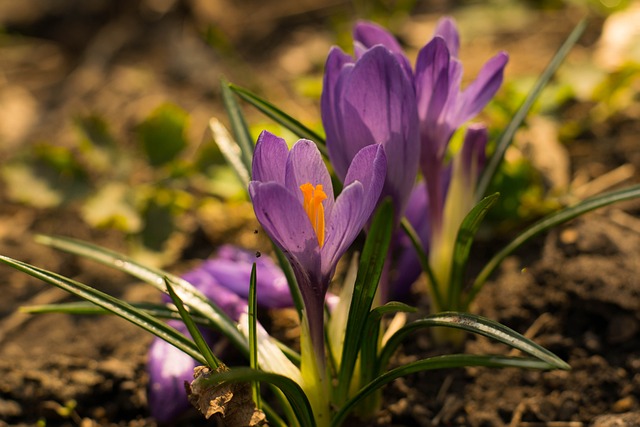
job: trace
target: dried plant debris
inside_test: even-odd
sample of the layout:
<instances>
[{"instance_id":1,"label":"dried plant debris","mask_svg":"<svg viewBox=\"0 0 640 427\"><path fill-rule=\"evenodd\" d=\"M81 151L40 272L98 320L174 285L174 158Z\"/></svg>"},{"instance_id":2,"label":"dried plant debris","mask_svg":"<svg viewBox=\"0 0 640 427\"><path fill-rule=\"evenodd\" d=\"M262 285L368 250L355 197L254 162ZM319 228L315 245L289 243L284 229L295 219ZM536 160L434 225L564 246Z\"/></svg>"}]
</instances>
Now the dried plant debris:
<instances>
[{"instance_id":1,"label":"dried plant debris","mask_svg":"<svg viewBox=\"0 0 640 427\"><path fill-rule=\"evenodd\" d=\"M267 425L265 414L257 408L253 400L251 386L247 383L228 383L213 385L209 379L213 372L207 367L199 366L194 369L194 381L185 384L189 401L208 419L213 415L218 414L226 427L250 427ZM214 372L219 373L230 370L224 365L220 365Z\"/></svg>"}]
</instances>

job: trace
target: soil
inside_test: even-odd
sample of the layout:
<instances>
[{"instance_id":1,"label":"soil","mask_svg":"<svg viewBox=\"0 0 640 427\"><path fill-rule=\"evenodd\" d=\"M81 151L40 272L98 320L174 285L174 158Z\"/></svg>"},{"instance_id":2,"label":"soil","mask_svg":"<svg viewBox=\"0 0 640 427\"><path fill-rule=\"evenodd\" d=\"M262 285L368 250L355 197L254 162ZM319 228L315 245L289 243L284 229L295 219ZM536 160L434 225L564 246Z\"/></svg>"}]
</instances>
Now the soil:
<instances>
[{"instance_id":1,"label":"soil","mask_svg":"<svg viewBox=\"0 0 640 427\"><path fill-rule=\"evenodd\" d=\"M573 370L545 372L504 369L471 368L423 373L395 381L385 389L385 407L370 426L502 426L519 427L640 426L640 233L640 203L629 202L582 217L534 240L508 259L480 293L473 310L527 335L571 364ZM241 19L248 14L236 9L224 26L236 56L221 62L221 52L207 53L196 41L203 21L221 16L214 6L206 16L206 2L133 2L130 8L65 1L65 12L34 0L14 9L0 5L11 37L1 48L6 52L1 78L8 80L26 125L2 135L8 143L0 152L5 161L16 147L47 135L68 145L70 138L69 116L84 109L101 111L125 139L132 123L163 99L179 99L192 116L193 134L201 132L210 116L222 110L216 87L221 72L232 73L242 83L261 88L269 81L254 76L260 69L274 69L273 74L312 72L304 66L294 67L301 45L306 51L300 63L320 64L329 41L322 27L342 5L301 9L255 8L250 22L265 22L242 31ZM111 316L30 315L19 312L18 307L72 300L64 293L0 265L0 426L156 426L147 409L145 360L151 336ZM0 253L55 271L128 300L159 301L156 291L120 273L32 243L36 233L65 235L85 239L118 250L127 250L120 232L91 229L79 218L77 206L43 210L11 201L0 186ZM569 147L572 176L596 177L623 164L640 168L640 146L636 143L640 123L621 113L584 131ZM544 31L574 15L564 10L551 14L535 13L539 33L511 33L512 61L542 65L569 31ZM208 254L215 242L204 221L198 223L181 258L167 268L178 272L194 259L189 254ZM400 363L447 351L433 348L426 332L404 348L393 363ZM506 354L510 350L483 338L469 337L465 352ZM158 74L138 93L125 83L140 69ZM291 91L286 75L268 88L273 99L286 99ZM602 21L595 20L579 52L591 48L598 35ZM177 421L176 425L209 425L194 412ZM303 115L312 103L293 96L288 105ZM118 98L99 85L102 80L117 82L122 77ZM581 103L563 111L565 118L573 118L589 107ZM99 42L121 33L120 44L109 48ZM479 245L478 258L487 258L496 245ZM89 54L102 46L108 53L98 62ZM496 51L494 37L479 43L489 52ZM435 16L417 13L414 22L434 21ZM445 2L437 2L438 11L457 12ZM282 40L283 28L291 30L291 40ZM421 300L419 307L426 310L429 303ZM267 44L273 56L263 53ZM41 61L33 56L37 47ZM17 54L25 48L30 55Z\"/></svg>"}]
</instances>

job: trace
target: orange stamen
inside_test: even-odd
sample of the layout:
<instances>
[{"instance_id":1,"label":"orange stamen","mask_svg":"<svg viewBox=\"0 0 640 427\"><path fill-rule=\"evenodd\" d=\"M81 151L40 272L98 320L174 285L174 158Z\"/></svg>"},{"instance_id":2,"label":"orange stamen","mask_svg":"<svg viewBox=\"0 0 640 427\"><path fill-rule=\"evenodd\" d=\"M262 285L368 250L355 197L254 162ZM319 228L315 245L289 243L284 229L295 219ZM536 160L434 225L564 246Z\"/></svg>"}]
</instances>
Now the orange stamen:
<instances>
[{"instance_id":1,"label":"orange stamen","mask_svg":"<svg viewBox=\"0 0 640 427\"><path fill-rule=\"evenodd\" d=\"M303 194L303 207L310 220L319 242L319 246L322 247L324 243L325 231L325 227L324 208L322 203L327 197L326 193L323 190L323 185L319 184L314 187L311 183L305 183L299 187Z\"/></svg>"}]
</instances>

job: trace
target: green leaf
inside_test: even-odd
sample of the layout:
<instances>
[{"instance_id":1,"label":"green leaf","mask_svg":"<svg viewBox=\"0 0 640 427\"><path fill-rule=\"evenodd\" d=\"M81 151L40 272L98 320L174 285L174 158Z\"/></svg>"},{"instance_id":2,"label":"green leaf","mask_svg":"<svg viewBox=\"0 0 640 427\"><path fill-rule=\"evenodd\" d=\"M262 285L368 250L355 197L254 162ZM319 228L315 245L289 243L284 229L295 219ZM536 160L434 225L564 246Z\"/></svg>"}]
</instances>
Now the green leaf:
<instances>
[{"instance_id":1,"label":"green leaf","mask_svg":"<svg viewBox=\"0 0 640 427\"><path fill-rule=\"evenodd\" d=\"M252 266L248 299L248 324L249 354L250 368L258 370L258 362L257 333L257 297L256 293L257 289L257 282L256 263L254 262ZM257 409L261 409L260 389L258 381L252 383L253 396Z\"/></svg>"},{"instance_id":2,"label":"green leaf","mask_svg":"<svg viewBox=\"0 0 640 427\"><path fill-rule=\"evenodd\" d=\"M113 314L105 309L87 301L75 301L65 303L29 306L24 306L20 307L20 311L26 313L35 314L61 313L79 315L98 315ZM180 320L182 319L177 309L173 309L164 304L158 304L139 302L126 302L137 309L144 311L150 315L157 318ZM194 315L190 315L195 322L204 326L215 328L215 324L205 317Z\"/></svg>"},{"instance_id":3,"label":"green leaf","mask_svg":"<svg viewBox=\"0 0 640 427\"><path fill-rule=\"evenodd\" d=\"M299 321L303 316L304 304L301 292L291 266L281 249L274 244L272 246L280 267L286 277L288 286L291 294L294 305L298 314Z\"/></svg>"},{"instance_id":4,"label":"green leaf","mask_svg":"<svg viewBox=\"0 0 640 427\"><path fill-rule=\"evenodd\" d=\"M444 307L444 299L440 291L436 277L429 263L429 259L417 233L406 217L401 220L401 226L406 235L408 236L416 252L422 269L427 275L430 294L435 301L438 307Z\"/></svg>"},{"instance_id":5,"label":"green leaf","mask_svg":"<svg viewBox=\"0 0 640 427\"><path fill-rule=\"evenodd\" d=\"M234 346L248 355L248 345L244 337L239 331L235 322L230 319L221 309L185 280L162 270L146 266L125 255L98 246L91 243L64 237L37 235L36 240L40 243L87 258L127 273L155 287L165 293L164 278L166 277L174 283L176 292L186 304L201 315L211 320L220 332L230 339Z\"/></svg>"},{"instance_id":6,"label":"green leaf","mask_svg":"<svg viewBox=\"0 0 640 427\"><path fill-rule=\"evenodd\" d=\"M256 108L274 121L288 129L300 138L308 139L316 143L323 154L326 156L325 139L317 133L307 127L297 120L281 110L271 103L261 98L257 95L244 88L237 86L233 84L229 84L230 89L236 93L241 98Z\"/></svg>"},{"instance_id":7,"label":"green leaf","mask_svg":"<svg viewBox=\"0 0 640 427\"><path fill-rule=\"evenodd\" d=\"M585 30L587 21L584 19L579 22L563 44L551 60L525 99L522 104L498 139L494 152L489 159L480 177L476 191L476 199L480 200L485 194L504 157L505 152L512 141L515 133L522 123L534 103L544 88L548 83L569 52Z\"/></svg>"},{"instance_id":8,"label":"green leaf","mask_svg":"<svg viewBox=\"0 0 640 427\"><path fill-rule=\"evenodd\" d=\"M506 326L483 317L466 313L452 312L442 312L410 323L399 330L390 338L383 349L379 358L379 370L385 369L390 358L402 341L411 333L420 329L434 327L446 327L458 329L488 337L533 356L546 364L549 368L570 369L569 365L551 352Z\"/></svg>"},{"instance_id":9,"label":"green leaf","mask_svg":"<svg viewBox=\"0 0 640 427\"><path fill-rule=\"evenodd\" d=\"M451 281L448 290L448 309L459 309L460 299L460 295L462 291L464 274L474 238L484 218L489 210L498 199L500 194L496 193L481 200L465 217L459 228L454 246L451 273Z\"/></svg>"},{"instance_id":10,"label":"green leaf","mask_svg":"<svg viewBox=\"0 0 640 427\"><path fill-rule=\"evenodd\" d=\"M466 309L471 303L484 284L495 270L505 258L529 240L541 233L588 212L611 204L640 197L640 185L633 185L623 189L609 192L587 199L572 207L566 208L545 217L525 230L504 248L492 257L477 276L466 298L463 308Z\"/></svg>"},{"instance_id":11,"label":"green leaf","mask_svg":"<svg viewBox=\"0 0 640 427\"><path fill-rule=\"evenodd\" d=\"M201 334L190 315L184 306L183 303L173 289L171 282L165 276L165 285L169 295L176 307L195 344L206 361L209 368L213 369L217 369L221 362L213 353Z\"/></svg>"},{"instance_id":12,"label":"green leaf","mask_svg":"<svg viewBox=\"0 0 640 427\"><path fill-rule=\"evenodd\" d=\"M230 121L235 140L241 154L242 163L247 171L252 171L252 161L254 145L250 132L242 111L238 104L236 99L227 82L223 79L221 82L221 87L222 99Z\"/></svg>"},{"instance_id":13,"label":"green leaf","mask_svg":"<svg viewBox=\"0 0 640 427\"><path fill-rule=\"evenodd\" d=\"M206 362L194 343L176 330L165 323L125 302L84 284L70 279L60 275L5 256L0 256L0 261L16 269L97 305L157 336L202 363Z\"/></svg>"},{"instance_id":14,"label":"green leaf","mask_svg":"<svg viewBox=\"0 0 640 427\"><path fill-rule=\"evenodd\" d=\"M364 337L361 348L360 367L360 378L361 384L367 384L381 374L377 370L379 335L381 328L381 320L384 315L402 312L417 312L416 308L400 302L391 301L382 306L377 307L370 311L366 323ZM370 414L374 412L376 407L376 401L371 402L364 402L363 405L367 407L362 412Z\"/></svg>"},{"instance_id":15,"label":"green leaf","mask_svg":"<svg viewBox=\"0 0 640 427\"><path fill-rule=\"evenodd\" d=\"M338 376L338 384L336 392L336 401L341 402L346 398L362 341L372 338L363 336L366 324L386 258L393 230L393 206L389 200L385 200L378 209L373 219L361 256L347 323L342 354Z\"/></svg>"},{"instance_id":16,"label":"green leaf","mask_svg":"<svg viewBox=\"0 0 640 427\"><path fill-rule=\"evenodd\" d=\"M245 191L247 192L251 174L250 170L247 165L246 161L239 145L231 136L219 120L212 118L209 123L209 126L214 139L226 161L233 170L240 181Z\"/></svg>"},{"instance_id":17,"label":"green leaf","mask_svg":"<svg viewBox=\"0 0 640 427\"><path fill-rule=\"evenodd\" d=\"M461 354L439 356L420 360L406 364L387 372L374 380L358 391L358 393L346 402L338 411L332 420L331 427L340 427L351 411L367 397L383 386L391 382L396 379L418 372L439 369L475 366L491 367L495 368L510 367L533 369L548 369L549 366L545 363L534 359L513 357L493 356L481 356Z\"/></svg>"},{"instance_id":18,"label":"green leaf","mask_svg":"<svg viewBox=\"0 0 640 427\"><path fill-rule=\"evenodd\" d=\"M141 123L137 129L137 134L143 149L151 165L156 166L162 165L175 159L179 153L181 153L187 145L185 134L188 118L188 114L178 106L171 104L164 104L153 111L150 116Z\"/></svg>"},{"instance_id":19,"label":"green leaf","mask_svg":"<svg viewBox=\"0 0 640 427\"><path fill-rule=\"evenodd\" d=\"M282 391L291 405L299 421L301 426L310 427L315 427L316 425L311 407L307 398L301 387L295 382L289 378L281 375L265 372L244 367L233 367L228 371L212 375L204 381L210 382L212 387L225 382L245 382L258 381L271 384Z\"/></svg>"},{"instance_id":20,"label":"green leaf","mask_svg":"<svg viewBox=\"0 0 640 427\"><path fill-rule=\"evenodd\" d=\"M19 307L21 312L33 314L62 313L80 315L109 315L113 313L87 301L77 301L64 303L43 305L25 306ZM145 312L154 317L165 319L183 320L178 311L163 304L157 304L141 302L127 302L132 306ZM300 355L289 347L272 337L275 343L293 363L299 366L300 362ZM191 318L198 324L219 331L219 327L209 318L199 315L191 313Z\"/></svg>"}]
</instances>

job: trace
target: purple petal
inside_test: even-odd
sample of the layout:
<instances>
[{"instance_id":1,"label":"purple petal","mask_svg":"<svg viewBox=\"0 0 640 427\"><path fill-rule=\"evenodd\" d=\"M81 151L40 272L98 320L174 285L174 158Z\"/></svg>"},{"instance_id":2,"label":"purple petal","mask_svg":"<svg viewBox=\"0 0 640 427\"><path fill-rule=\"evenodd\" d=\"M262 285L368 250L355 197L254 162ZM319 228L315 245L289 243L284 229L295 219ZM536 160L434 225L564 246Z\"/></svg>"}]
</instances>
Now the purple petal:
<instances>
[{"instance_id":1,"label":"purple petal","mask_svg":"<svg viewBox=\"0 0 640 427\"><path fill-rule=\"evenodd\" d=\"M460 44L459 32L458 31L454 20L450 17L443 17L438 21L434 35L442 37L445 41L448 48L452 56L457 58L459 50Z\"/></svg>"},{"instance_id":2,"label":"purple petal","mask_svg":"<svg viewBox=\"0 0 640 427\"><path fill-rule=\"evenodd\" d=\"M225 245L219 249L217 257L204 263L201 268L211 275L223 286L243 298L248 298L252 265L255 261L257 276L257 296L259 305L271 308L291 307L293 303L284 273L280 269L271 259L265 256L258 258L252 253L230 245Z\"/></svg>"},{"instance_id":3,"label":"purple petal","mask_svg":"<svg viewBox=\"0 0 640 427\"><path fill-rule=\"evenodd\" d=\"M471 191L475 190L475 182L482 170L486 159L486 147L488 139L488 132L486 126L479 124L475 124L468 127L461 152L463 169L466 173L467 177L467 182L472 186Z\"/></svg>"},{"instance_id":4,"label":"purple petal","mask_svg":"<svg viewBox=\"0 0 640 427\"><path fill-rule=\"evenodd\" d=\"M248 187L256 216L258 220L267 233L280 248L291 262L293 268L307 272L311 280L320 280L320 249L316 234L306 213L297 198L281 185L274 183L260 183L253 180Z\"/></svg>"},{"instance_id":5,"label":"purple petal","mask_svg":"<svg viewBox=\"0 0 640 427\"><path fill-rule=\"evenodd\" d=\"M325 244L322 249L322 273L323 277L331 277L339 260L353 242L362 229L366 221L362 221L362 208L365 203L365 197L363 185L358 181L354 181L343 189L336 202L331 220L327 227Z\"/></svg>"},{"instance_id":6,"label":"purple petal","mask_svg":"<svg viewBox=\"0 0 640 427\"><path fill-rule=\"evenodd\" d=\"M186 394L184 382L193 380L193 369L200 364L197 361L160 338L155 338L150 347L148 355L147 368L149 375L148 402L151 415L158 421L162 423L170 422L191 407ZM184 334L188 334L186 327L181 321L171 320L167 323ZM203 335L209 343L213 342L215 334L210 331L202 330Z\"/></svg>"},{"instance_id":7,"label":"purple petal","mask_svg":"<svg viewBox=\"0 0 640 427\"><path fill-rule=\"evenodd\" d=\"M439 121L449 96L449 75L450 53L444 39L440 37L436 37L422 48L418 55L416 65L416 94L418 106L418 112L421 122L425 123L429 126L436 125Z\"/></svg>"},{"instance_id":8,"label":"purple petal","mask_svg":"<svg viewBox=\"0 0 640 427\"><path fill-rule=\"evenodd\" d=\"M387 182L384 193L392 196L401 210L410 192L418 170L419 150L418 118L413 84L409 81L398 63L387 49L381 46L376 46L367 52L356 64L343 86L343 93L341 107L344 126L344 139L341 148L351 160L360 149L374 143L383 144L387 158Z\"/></svg>"},{"instance_id":9,"label":"purple petal","mask_svg":"<svg viewBox=\"0 0 640 427\"><path fill-rule=\"evenodd\" d=\"M345 73L352 67L353 59L337 47L333 47L330 52L326 62L321 99L321 116L326 135L327 145L329 149L334 148L334 152L332 156L332 163L339 177L343 178L348 168L350 161L340 149L340 145L343 140L341 130L341 119L336 97L338 97L337 88L338 80L345 67ZM347 64L351 64L347 69Z\"/></svg>"},{"instance_id":10,"label":"purple petal","mask_svg":"<svg viewBox=\"0 0 640 427\"><path fill-rule=\"evenodd\" d=\"M390 34L387 30L380 26L371 22L360 21L355 25L353 34L354 40L365 46L365 48L369 49L379 44L384 46L391 51L395 53L403 53L403 50L393 35Z\"/></svg>"},{"instance_id":11,"label":"purple petal","mask_svg":"<svg viewBox=\"0 0 640 427\"><path fill-rule=\"evenodd\" d=\"M364 214L370 216L376 206L384 184L387 168L387 160L384 148L383 146L376 144L364 148L357 153L352 162L344 182L345 186L347 186L356 180L362 184L365 196L363 205L361 209ZM378 194L377 199L374 194ZM368 217L365 221L367 223Z\"/></svg>"},{"instance_id":12,"label":"purple petal","mask_svg":"<svg viewBox=\"0 0 640 427\"><path fill-rule=\"evenodd\" d=\"M382 45L392 52L400 64L410 80L412 75L411 65L404 53L402 48L394 36L381 26L370 22L361 21L356 24L354 31L354 51L358 60L366 51L377 45Z\"/></svg>"},{"instance_id":13,"label":"purple petal","mask_svg":"<svg viewBox=\"0 0 640 427\"><path fill-rule=\"evenodd\" d=\"M273 181L284 185L285 166L289 150L285 140L266 131L262 131L257 141L253 156L252 169L252 179L257 181L266 182Z\"/></svg>"},{"instance_id":14,"label":"purple petal","mask_svg":"<svg viewBox=\"0 0 640 427\"><path fill-rule=\"evenodd\" d=\"M508 61L508 56L505 52L500 52L485 64L479 73L477 78L462 92L461 99L461 103L457 115L457 125L456 127L477 115L487 103L491 100L502 84L504 69Z\"/></svg>"},{"instance_id":15,"label":"purple petal","mask_svg":"<svg viewBox=\"0 0 640 427\"><path fill-rule=\"evenodd\" d=\"M247 308L247 301L239 296L235 293L219 283L213 275L204 268L200 267L184 274L182 277L203 293L209 299L213 302L233 320L237 321L242 313L246 312Z\"/></svg>"},{"instance_id":16,"label":"purple petal","mask_svg":"<svg viewBox=\"0 0 640 427\"><path fill-rule=\"evenodd\" d=\"M334 194L330 175L324 162L322 156L315 143L308 140L300 140L292 147L287 160L285 176L285 185L289 191L297 197L298 204L302 206L303 200L303 195L300 186L306 183L310 183L314 186L321 184L327 196L323 203L325 214L325 218L330 217L334 202Z\"/></svg>"}]
</instances>

